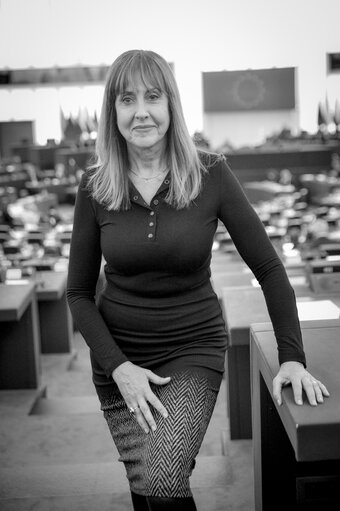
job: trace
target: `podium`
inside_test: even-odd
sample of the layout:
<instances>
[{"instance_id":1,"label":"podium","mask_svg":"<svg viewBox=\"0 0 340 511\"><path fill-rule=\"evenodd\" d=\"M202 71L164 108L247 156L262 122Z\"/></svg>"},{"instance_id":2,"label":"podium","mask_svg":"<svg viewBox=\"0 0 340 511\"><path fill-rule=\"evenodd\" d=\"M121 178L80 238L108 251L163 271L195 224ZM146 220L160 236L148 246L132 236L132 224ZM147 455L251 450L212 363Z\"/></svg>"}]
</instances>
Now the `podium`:
<instances>
[{"instance_id":1,"label":"podium","mask_svg":"<svg viewBox=\"0 0 340 511\"><path fill-rule=\"evenodd\" d=\"M332 396L316 407L308 405L305 395L303 407L295 404L291 386L283 389L283 402L281 406L277 405L272 396L272 380L279 368L275 338L271 324L253 324L251 330L252 413L254 461L255 511L307 510L314 511L323 509L334 510L339 508L340 494L340 376L339 368L340 353L340 320L326 320L300 322L309 371L326 385Z\"/></svg>"}]
</instances>

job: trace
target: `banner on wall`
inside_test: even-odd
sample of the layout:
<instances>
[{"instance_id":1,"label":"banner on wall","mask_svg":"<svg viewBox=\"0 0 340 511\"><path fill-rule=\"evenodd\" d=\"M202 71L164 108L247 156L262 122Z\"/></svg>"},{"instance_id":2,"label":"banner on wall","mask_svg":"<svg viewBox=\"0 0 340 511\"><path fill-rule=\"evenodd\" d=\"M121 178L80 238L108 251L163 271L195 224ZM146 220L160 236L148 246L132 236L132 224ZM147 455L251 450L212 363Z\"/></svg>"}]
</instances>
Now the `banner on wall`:
<instances>
[{"instance_id":1,"label":"banner on wall","mask_svg":"<svg viewBox=\"0 0 340 511\"><path fill-rule=\"evenodd\" d=\"M295 68L275 68L271 69L209 72L203 72L203 104L204 112L224 112L276 110L291 110L295 108Z\"/></svg>"}]
</instances>

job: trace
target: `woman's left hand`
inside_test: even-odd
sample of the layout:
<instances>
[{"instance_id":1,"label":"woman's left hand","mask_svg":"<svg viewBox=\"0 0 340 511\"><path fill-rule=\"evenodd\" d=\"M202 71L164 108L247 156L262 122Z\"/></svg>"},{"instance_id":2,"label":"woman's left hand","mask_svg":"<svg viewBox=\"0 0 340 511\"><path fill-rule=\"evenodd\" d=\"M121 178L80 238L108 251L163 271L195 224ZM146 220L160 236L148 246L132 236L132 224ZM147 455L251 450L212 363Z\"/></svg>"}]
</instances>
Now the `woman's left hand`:
<instances>
[{"instance_id":1,"label":"woman's left hand","mask_svg":"<svg viewBox=\"0 0 340 511\"><path fill-rule=\"evenodd\" d=\"M273 381L273 395L279 406L282 404L282 397L281 395L282 387L291 384L293 391L295 403L299 405L303 405L302 394L302 390L304 390L311 406L315 406L319 403L323 403L323 396L327 397L331 396L324 384L312 376L304 367L301 363L293 361L281 363L280 369Z\"/></svg>"}]
</instances>

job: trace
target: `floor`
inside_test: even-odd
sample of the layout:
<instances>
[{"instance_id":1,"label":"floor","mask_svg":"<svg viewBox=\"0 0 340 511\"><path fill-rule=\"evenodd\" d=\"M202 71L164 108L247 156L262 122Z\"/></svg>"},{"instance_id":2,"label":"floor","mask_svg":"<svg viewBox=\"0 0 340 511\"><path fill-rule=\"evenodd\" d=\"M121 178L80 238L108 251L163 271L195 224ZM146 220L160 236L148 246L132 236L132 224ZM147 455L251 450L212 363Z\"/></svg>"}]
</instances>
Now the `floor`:
<instances>
[{"instance_id":1,"label":"floor","mask_svg":"<svg viewBox=\"0 0 340 511\"><path fill-rule=\"evenodd\" d=\"M131 511L132 507L124 470L101 413L91 380L88 350L80 334L76 332L72 354L42 356L42 384L39 390L13 391L0 391L0 453L1 457L0 478L0 511L81 511L97 509L104 511ZM254 511L252 459L251 440L230 441L229 437L226 398L226 384L223 380L216 407L197 460L197 465L192 476L191 483L198 511Z\"/></svg>"}]
</instances>

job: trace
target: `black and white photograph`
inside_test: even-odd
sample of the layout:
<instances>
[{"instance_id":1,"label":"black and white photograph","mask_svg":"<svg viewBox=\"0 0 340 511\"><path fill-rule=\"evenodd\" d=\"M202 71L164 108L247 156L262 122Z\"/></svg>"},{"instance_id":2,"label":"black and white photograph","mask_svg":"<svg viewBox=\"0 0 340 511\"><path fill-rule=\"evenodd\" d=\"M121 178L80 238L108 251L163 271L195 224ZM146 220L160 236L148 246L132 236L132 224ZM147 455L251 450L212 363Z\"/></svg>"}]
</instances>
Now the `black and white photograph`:
<instances>
[{"instance_id":1,"label":"black and white photograph","mask_svg":"<svg viewBox=\"0 0 340 511\"><path fill-rule=\"evenodd\" d=\"M0 0L0 511L338 511L340 507L340 7L339 0L171 0L128 0Z\"/></svg>"}]
</instances>

